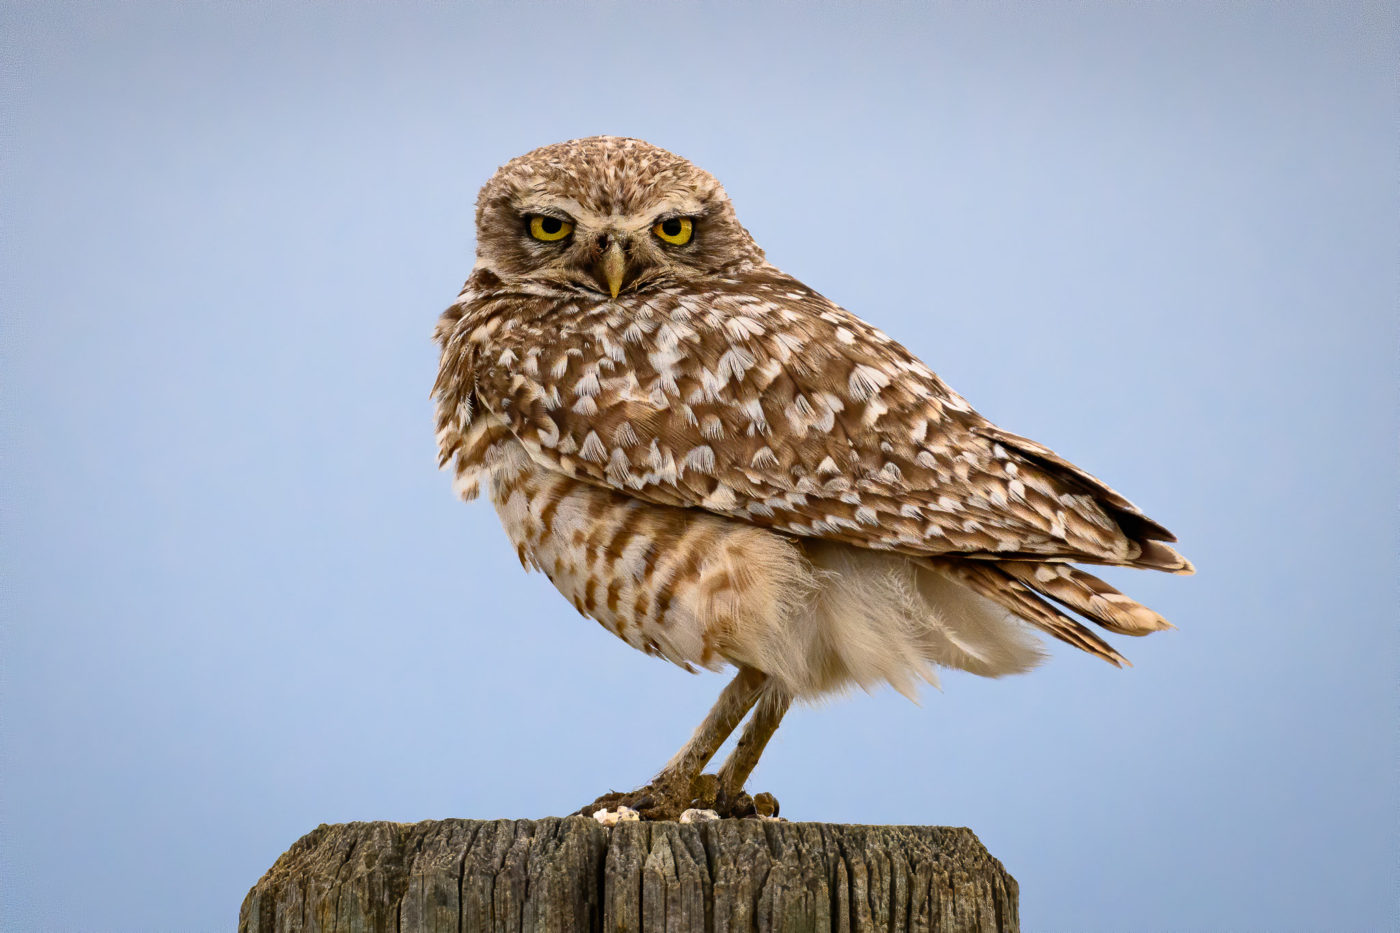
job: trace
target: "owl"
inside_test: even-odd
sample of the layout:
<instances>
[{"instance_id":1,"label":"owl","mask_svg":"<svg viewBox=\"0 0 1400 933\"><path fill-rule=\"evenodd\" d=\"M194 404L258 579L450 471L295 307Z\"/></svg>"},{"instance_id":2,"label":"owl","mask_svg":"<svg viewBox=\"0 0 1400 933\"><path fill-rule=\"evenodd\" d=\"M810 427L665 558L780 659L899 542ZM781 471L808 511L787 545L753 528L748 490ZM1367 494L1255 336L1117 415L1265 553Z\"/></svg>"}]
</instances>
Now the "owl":
<instances>
[{"instance_id":1,"label":"owl","mask_svg":"<svg viewBox=\"0 0 1400 933\"><path fill-rule=\"evenodd\" d=\"M483 187L476 205L477 260L464 288L436 325L441 364L433 391L440 459L464 500L486 491L524 568L542 571L577 610L635 648L690 670L734 667L737 672L688 743L643 788L600 796L583 811L628 806L648 819L671 819L694 805L731 815L772 814L777 801L745 792L746 781L791 702L886 683L909 695L941 666L993 678L1026 671L1043 658L1037 630L1119 666L1125 659L1081 619L1118 635L1142 635L1172 627L1161 617L1075 564L1123 566L1190 574L1192 565L1170 546L1175 537L1109 486L1046 447L990 423L899 342L768 263L715 178L683 158L638 139L601 136L548 145L507 162ZM714 775L704 768L742 723L738 745Z\"/></svg>"}]
</instances>

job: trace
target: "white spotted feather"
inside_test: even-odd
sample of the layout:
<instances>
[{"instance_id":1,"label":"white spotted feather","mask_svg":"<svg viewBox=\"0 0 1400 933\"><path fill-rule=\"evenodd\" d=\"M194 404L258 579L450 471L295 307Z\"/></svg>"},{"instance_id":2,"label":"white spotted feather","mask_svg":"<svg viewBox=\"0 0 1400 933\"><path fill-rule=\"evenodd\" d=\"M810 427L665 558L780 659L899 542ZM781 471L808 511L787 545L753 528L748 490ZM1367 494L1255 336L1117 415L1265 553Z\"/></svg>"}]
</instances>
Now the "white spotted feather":
<instances>
[{"instance_id":1,"label":"white spotted feather","mask_svg":"<svg viewBox=\"0 0 1400 933\"><path fill-rule=\"evenodd\" d=\"M1068 562L1120 565L1189 573L1192 565L1169 546L1173 536L1108 486L1047 448L989 423L896 340L770 265L736 218L719 182L685 160L638 140L598 137L547 147L507 163L483 189L478 205L478 264L435 332L442 354L436 386L439 448L464 499L486 484L523 563L545 572L577 607L633 645L687 667L757 666L801 697L887 681L906 693L941 665L993 676L1027 670L1040 656L1022 621L1116 664L1123 657L1089 629L1041 596L1117 634L1142 634L1168 627L1164 619ZM572 235L557 245L532 242L524 218L543 210L572 217ZM693 217L694 241L672 249L656 240L651 227L667 215ZM624 280L614 296L600 271L604 245L625 241Z\"/></svg>"}]
</instances>

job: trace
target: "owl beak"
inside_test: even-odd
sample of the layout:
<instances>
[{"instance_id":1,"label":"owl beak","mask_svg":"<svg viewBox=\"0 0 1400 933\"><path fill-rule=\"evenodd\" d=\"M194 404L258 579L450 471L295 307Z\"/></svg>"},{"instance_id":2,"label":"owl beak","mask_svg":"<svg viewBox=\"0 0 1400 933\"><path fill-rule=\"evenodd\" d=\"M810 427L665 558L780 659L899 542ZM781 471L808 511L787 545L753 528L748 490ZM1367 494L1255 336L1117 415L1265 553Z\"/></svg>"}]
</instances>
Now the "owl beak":
<instances>
[{"instance_id":1,"label":"owl beak","mask_svg":"<svg viewBox=\"0 0 1400 933\"><path fill-rule=\"evenodd\" d=\"M601 268L612 297L617 297L623 284L626 266L626 260L622 244L619 238L611 237L601 260Z\"/></svg>"}]
</instances>

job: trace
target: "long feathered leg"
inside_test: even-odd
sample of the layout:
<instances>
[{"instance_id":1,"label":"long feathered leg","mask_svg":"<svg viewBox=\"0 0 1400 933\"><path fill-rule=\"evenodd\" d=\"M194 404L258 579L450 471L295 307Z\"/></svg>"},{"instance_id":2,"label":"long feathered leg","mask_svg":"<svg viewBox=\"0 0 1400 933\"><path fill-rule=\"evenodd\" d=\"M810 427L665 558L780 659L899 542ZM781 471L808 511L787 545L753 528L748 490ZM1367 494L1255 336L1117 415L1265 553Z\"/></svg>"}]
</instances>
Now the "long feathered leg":
<instances>
[{"instance_id":1,"label":"long feathered leg","mask_svg":"<svg viewBox=\"0 0 1400 933\"><path fill-rule=\"evenodd\" d=\"M763 751L791 704L792 697L788 692L771 683L757 703L753 714L733 751L722 765L718 775L718 801L722 809L733 809L743 794L744 786L759 760Z\"/></svg>"},{"instance_id":2,"label":"long feathered leg","mask_svg":"<svg viewBox=\"0 0 1400 933\"><path fill-rule=\"evenodd\" d=\"M689 741L671 760L652 783L664 783L684 780L687 785L702 770L753 707L768 682L768 676L752 667L743 667L724 690L711 710Z\"/></svg>"},{"instance_id":3,"label":"long feathered leg","mask_svg":"<svg viewBox=\"0 0 1400 933\"><path fill-rule=\"evenodd\" d=\"M691 803L695 779L759 699L769 679L767 675L752 667L743 667L725 689L691 738L647 785L630 792L615 792L601 796L578 812L588 815L600 809L615 809L623 805L637 810L647 819L675 819Z\"/></svg>"}]
</instances>

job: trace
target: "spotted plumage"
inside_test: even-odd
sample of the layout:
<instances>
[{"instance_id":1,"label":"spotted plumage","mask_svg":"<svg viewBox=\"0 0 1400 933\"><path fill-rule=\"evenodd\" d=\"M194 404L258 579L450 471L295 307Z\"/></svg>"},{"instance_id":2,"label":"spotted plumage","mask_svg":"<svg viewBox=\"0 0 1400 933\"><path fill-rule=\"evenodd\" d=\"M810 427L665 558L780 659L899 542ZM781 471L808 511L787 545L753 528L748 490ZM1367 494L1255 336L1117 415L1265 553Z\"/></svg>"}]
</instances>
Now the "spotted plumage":
<instances>
[{"instance_id":1,"label":"spotted plumage","mask_svg":"<svg viewBox=\"0 0 1400 933\"><path fill-rule=\"evenodd\" d=\"M683 159L638 140L596 137L545 147L507 163L483 189L478 205L478 261L458 300L439 320L438 432L441 456L468 500L485 484L524 565L544 571L573 605L631 644L686 667L733 665L762 674L764 691L802 697L886 680L906 692L941 665L993 676L1028 669L1040 655L1023 622L1117 664L1123 658L1087 626L1046 602L1046 597L1112 632L1139 636L1168 623L1071 562L1192 571L1168 532L1109 487L1039 444L994 426L894 339L767 263L714 178Z\"/></svg>"}]
</instances>

